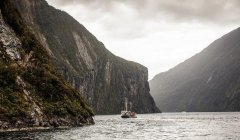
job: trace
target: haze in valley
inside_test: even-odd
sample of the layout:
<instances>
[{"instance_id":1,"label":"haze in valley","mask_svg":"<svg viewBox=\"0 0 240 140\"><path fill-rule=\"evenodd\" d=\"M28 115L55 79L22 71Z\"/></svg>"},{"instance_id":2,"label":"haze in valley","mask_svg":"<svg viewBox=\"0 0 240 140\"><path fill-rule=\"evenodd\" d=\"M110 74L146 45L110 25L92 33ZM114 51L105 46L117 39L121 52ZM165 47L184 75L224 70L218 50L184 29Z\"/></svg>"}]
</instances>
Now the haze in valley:
<instances>
[{"instance_id":1,"label":"haze in valley","mask_svg":"<svg viewBox=\"0 0 240 140\"><path fill-rule=\"evenodd\" d=\"M181 1L177 0L157 0L133 0L129 1L125 0L67 0L47 0L51 5L67 12L81 23L101 41L105 44L108 49L115 54L128 60L135 61L144 65L149 68L149 80L158 73L165 71L180 63L199 52L216 39L236 28L237 28L240 22L240 0L185 0Z\"/></svg>"}]
</instances>

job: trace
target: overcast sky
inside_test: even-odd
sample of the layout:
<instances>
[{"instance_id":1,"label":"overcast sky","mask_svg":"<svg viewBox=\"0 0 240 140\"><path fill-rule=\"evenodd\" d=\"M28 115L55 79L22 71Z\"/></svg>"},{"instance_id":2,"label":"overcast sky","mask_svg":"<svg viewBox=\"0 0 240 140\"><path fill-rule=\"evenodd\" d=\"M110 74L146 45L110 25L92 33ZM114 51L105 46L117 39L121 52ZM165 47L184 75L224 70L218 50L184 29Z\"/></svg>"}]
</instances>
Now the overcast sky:
<instances>
[{"instance_id":1,"label":"overcast sky","mask_svg":"<svg viewBox=\"0 0 240 140\"><path fill-rule=\"evenodd\" d=\"M150 79L158 73L166 71L199 52L206 47L212 42L223 35L238 27L240 22L240 0L47 0L50 5L67 12L82 24L102 42L103 42L108 49L115 54L128 60L134 61L144 65L149 68L149 77Z\"/></svg>"}]
</instances>

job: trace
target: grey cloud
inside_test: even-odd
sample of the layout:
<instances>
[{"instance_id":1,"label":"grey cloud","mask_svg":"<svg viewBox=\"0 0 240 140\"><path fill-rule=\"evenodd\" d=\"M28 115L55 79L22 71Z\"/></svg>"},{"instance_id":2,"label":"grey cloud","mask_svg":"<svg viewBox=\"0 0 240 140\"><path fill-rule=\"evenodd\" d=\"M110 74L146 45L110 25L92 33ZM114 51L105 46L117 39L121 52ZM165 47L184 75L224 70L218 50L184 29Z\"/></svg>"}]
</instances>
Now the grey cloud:
<instances>
[{"instance_id":1,"label":"grey cloud","mask_svg":"<svg viewBox=\"0 0 240 140\"><path fill-rule=\"evenodd\" d=\"M86 24L97 24L102 27L108 36L113 36L117 38L130 39L140 38L149 34L149 26L151 26L151 23L158 24L161 22L165 22L169 24L173 24L194 22L208 24L210 23L216 25L220 26L233 25L238 25L240 22L239 14L240 16L240 0L46 0L51 4L52 4L58 8L71 7L74 9L81 6L84 9L79 9L78 12L77 19L88 22Z\"/></svg>"},{"instance_id":2,"label":"grey cloud","mask_svg":"<svg viewBox=\"0 0 240 140\"><path fill-rule=\"evenodd\" d=\"M50 3L53 3L54 5L62 7L65 6L81 5L83 5L90 8L94 10L98 9L111 10L112 6L112 3L116 1L112 0L108 0L110 1L106 0L46 0Z\"/></svg>"},{"instance_id":3,"label":"grey cloud","mask_svg":"<svg viewBox=\"0 0 240 140\"><path fill-rule=\"evenodd\" d=\"M149 19L153 18L161 20L165 20L168 19L176 21L190 21L188 20L206 21L211 22L219 24L224 23L229 23L240 22L240 17L239 19L240 11L240 0L48 0L49 2L54 3L59 6L76 5L76 4L83 5L88 7L92 10L99 10L99 9L103 12L111 12L114 8L115 3L122 4L134 8L141 18L145 18Z\"/></svg>"}]
</instances>

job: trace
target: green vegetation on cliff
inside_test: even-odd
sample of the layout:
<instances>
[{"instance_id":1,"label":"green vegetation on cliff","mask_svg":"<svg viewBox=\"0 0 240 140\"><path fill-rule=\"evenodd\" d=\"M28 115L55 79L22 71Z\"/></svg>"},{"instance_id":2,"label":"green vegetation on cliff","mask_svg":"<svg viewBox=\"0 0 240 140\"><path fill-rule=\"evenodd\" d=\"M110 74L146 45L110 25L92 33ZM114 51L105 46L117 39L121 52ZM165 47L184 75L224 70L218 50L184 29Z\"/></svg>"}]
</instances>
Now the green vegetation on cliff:
<instances>
[{"instance_id":1,"label":"green vegetation on cliff","mask_svg":"<svg viewBox=\"0 0 240 140\"><path fill-rule=\"evenodd\" d=\"M4 127L14 127L21 122L23 128L31 125L43 125L43 122L51 124L51 120L61 118L68 123L61 123L64 125L72 125L76 126L89 121L92 121L93 112L86 101L85 102L81 94L67 83L56 71L52 64L47 52L35 37L32 32L27 26L11 0L5 0L0 2L1 12L4 20L13 30L21 43L21 47L18 49L21 59L15 60L11 59L6 50L9 46L5 46L1 41L0 52L0 121L8 124ZM16 47L13 44L11 47ZM60 122L57 122L60 126ZM4 126L0 126L0 128Z\"/></svg>"}]
</instances>

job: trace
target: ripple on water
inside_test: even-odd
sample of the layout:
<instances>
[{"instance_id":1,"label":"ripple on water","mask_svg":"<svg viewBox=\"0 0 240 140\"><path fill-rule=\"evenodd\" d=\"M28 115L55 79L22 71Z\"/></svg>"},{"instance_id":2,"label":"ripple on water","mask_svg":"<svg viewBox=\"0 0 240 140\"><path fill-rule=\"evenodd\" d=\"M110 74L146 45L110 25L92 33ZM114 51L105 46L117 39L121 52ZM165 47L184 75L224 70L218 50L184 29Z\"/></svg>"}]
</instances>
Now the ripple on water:
<instances>
[{"instance_id":1,"label":"ripple on water","mask_svg":"<svg viewBox=\"0 0 240 140\"><path fill-rule=\"evenodd\" d=\"M101 139L105 140L120 139L132 139L130 140L139 139L192 139L196 140L209 139L215 139L222 140L229 139L238 140L240 137L240 113L165 113L161 114L154 114L138 115L138 118L132 119L123 119L118 115L112 115L96 116L95 119L96 124L91 126L82 127L63 130L45 131L31 132L26 133L20 132L0 134L0 140L10 139L25 140L25 139L44 140L74 140L85 139L90 140Z\"/></svg>"}]
</instances>

